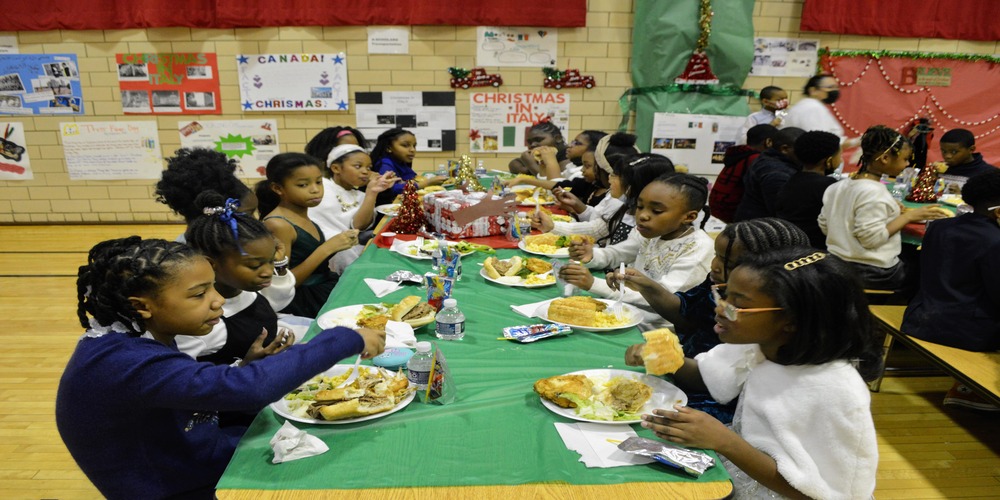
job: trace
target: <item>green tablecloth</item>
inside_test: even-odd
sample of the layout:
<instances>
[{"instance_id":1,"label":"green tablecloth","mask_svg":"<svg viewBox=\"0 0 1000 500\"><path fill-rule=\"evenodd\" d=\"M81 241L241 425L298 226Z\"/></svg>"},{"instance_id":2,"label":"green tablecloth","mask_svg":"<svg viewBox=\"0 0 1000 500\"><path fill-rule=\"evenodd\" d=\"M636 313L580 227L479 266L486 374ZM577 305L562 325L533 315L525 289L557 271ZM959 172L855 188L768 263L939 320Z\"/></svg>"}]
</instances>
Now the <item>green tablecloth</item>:
<instances>
[{"instance_id":1,"label":"green tablecloth","mask_svg":"<svg viewBox=\"0 0 1000 500\"><path fill-rule=\"evenodd\" d=\"M627 482L694 481L688 477L655 464L590 470L578 461L580 455L566 448L552 423L570 421L547 411L531 388L535 379L590 368L624 368L624 348L643 339L636 328L610 334L579 332L526 345L498 340L502 327L530 323L508 307L557 296L556 286L534 289L511 288L488 283L479 275L481 254L464 258L464 276L453 293L467 319L464 341L437 341L453 372L458 390L458 400L444 407L415 401L406 409L380 419L349 425L327 425L293 424L328 443L330 450L323 455L281 464L273 464L269 440L285 420L265 408L247 432L219 484L218 489L352 489L414 486L511 485L540 482L563 482L571 484L613 484ZM412 285L379 300L362 281L365 277L383 278L394 270L407 269L422 274L430 270L430 262L413 260L372 246L346 271L323 311L346 305L383 301L394 302L409 294L424 295L424 290ZM697 481L724 481L730 478L719 464ZM433 325L416 330L418 340L434 340ZM640 436L653 437L651 433L633 424ZM518 250L500 250L500 258L516 254ZM307 338L318 331L314 324Z\"/></svg>"}]
</instances>

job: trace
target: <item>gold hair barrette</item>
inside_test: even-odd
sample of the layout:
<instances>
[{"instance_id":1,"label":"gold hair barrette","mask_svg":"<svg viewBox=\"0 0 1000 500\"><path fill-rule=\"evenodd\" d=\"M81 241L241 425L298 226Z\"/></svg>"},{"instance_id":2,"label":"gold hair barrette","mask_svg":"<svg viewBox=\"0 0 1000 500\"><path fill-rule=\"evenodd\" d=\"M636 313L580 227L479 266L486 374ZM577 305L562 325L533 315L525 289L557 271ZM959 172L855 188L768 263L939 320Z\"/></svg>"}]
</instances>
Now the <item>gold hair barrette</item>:
<instances>
[{"instance_id":1,"label":"gold hair barrette","mask_svg":"<svg viewBox=\"0 0 1000 500\"><path fill-rule=\"evenodd\" d=\"M792 261L784 264L784 269L791 271L814 263L824 259L828 255L821 252L817 252L812 254Z\"/></svg>"}]
</instances>

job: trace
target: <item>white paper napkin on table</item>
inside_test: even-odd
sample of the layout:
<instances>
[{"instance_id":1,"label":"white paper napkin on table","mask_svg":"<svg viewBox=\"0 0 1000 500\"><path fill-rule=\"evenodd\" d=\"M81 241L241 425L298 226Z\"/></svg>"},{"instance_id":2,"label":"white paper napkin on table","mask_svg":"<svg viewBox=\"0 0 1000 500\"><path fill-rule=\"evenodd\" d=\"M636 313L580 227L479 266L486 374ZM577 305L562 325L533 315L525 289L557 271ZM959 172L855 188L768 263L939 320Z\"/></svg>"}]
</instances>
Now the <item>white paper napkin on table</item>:
<instances>
[{"instance_id":1,"label":"white paper napkin on table","mask_svg":"<svg viewBox=\"0 0 1000 500\"><path fill-rule=\"evenodd\" d=\"M286 421L270 441L274 456L272 462L276 464L322 454L330 449L322 440L294 427L290 422Z\"/></svg>"},{"instance_id":2,"label":"white paper napkin on table","mask_svg":"<svg viewBox=\"0 0 1000 500\"><path fill-rule=\"evenodd\" d=\"M412 326L404 322L388 321L386 324L386 337L385 348L415 348L417 340Z\"/></svg>"},{"instance_id":3,"label":"white paper napkin on table","mask_svg":"<svg viewBox=\"0 0 1000 500\"><path fill-rule=\"evenodd\" d=\"M627 425L609 425L582 422L573 424L561 423L554 423L556 428L568 449L575 451L581 455L580 461L584 463L588 468L606 468L630 465L636 465L652 463L653 459L625 452L618 449L616 443L611 443L609 439L620 442L638 435Z\"/></svg>"},{"instance_id":4,"label":"white paper napkin on table","mask_svg":"<svg viewBox=\"0 0 1000 500\"><path fill-rule=\"evenodd\" d=\"M513 305L510 306L512 310L528 318L539 317L540 309L543 305L547 306L553 299L517 306Z\"/></svg>"},{"instance_id":5,"label":"white paper napkin on table","mask_svg":"<svg viewBox=\"0 0 1000 500\"><path fill-rule=\"evenodd\" d=\"M375 295L376 297L381 298L401 288L402 284L397 282L370 278L365 278L364 281L369 287Z\"/></svg>"}]
</instances>

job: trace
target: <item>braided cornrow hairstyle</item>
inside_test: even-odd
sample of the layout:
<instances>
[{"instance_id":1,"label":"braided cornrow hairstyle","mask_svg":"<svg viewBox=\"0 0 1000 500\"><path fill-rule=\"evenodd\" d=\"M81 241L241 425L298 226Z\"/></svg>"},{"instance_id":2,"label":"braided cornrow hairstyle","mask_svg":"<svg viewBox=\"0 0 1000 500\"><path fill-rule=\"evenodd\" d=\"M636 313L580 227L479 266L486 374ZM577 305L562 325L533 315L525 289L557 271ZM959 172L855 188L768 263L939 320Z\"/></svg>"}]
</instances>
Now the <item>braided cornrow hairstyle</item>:
<instances>
[{"instance_id":1,"label":"braided cornrow hairstyle","mask_svg":"<svg viewBox=\"0 0 1000 500\"><path fill-rule=\"evenodd\" d=\"M638 197L644 187L663 175L674 172L674 165L670 159L662 155L651 153L641 153L628 156L622 155L617 157L617 161L611 162L613 172L619 177L626 199L624 204L607 220L608 228L608 236L599 240L597 244L603 244L610 239L626 214L634 213Z\"/></svg>"},{"instance_id":2,"label":"braided cornrow hairstyle","mask_svg":"<svg viewBox=\"0 0 1000 500\"><path fill-rule=\"evenodd\" d=\"M129 297L142 296L155 296L159 289L170 280L175 266L190 260L198 255L191 247L180 243L157 239L142 240L139 236L110 240L99 243L90 250L87 264L79 268L77 283L78 306L77 314L83 328L91 328L90 317L99 325L108 327L117 322L124 326L125 332L134 337L141 336L145 330L144 321L129 301Z\"/></svg>"},{"instance_id":3,"label":"braided cornrow hairstyle","mask_svg":"<svg viewBox=\"0 0 1000 500\"><path fill-rule=\"evenodd\" d=\"M261 238L273 238L263 223L249 215L234 212L229 215L235 222L235 236L232 226L224 219L225 213L204 214L191 222L186 230L185 237L188 244L203 254L214 259L219 259L231 252L241 252L241 248L246 244ZM228 200L222 195L214 191L207 191L198 195L194 202L200 211L218 207L223 208Z\"/></svg>"},{"instance_id":4,"label":"braided cornrow hairstyle","mask_svg":"<svg viewBox=\"0 0 1000 500\"><path fill-rule=\"evenodd\" d=\"M558 126L549 121L545 121L534 124L530 129L531 131L544 133L552 136L555 142L555 146L557 150L556 159L561 162L566 159L566 149L567 145L561 131ZM596 148L596 140L594 143Z\"/></svg>"},{"instance_id":5,"label":"braided cornrow hairstyle","mask_svg":"<svg viewBox=\"0 0 1000 500\"><path fill-rule=\"evenodd\" d=\"M857 173L862 173L867 171L871 164L884 154L890 154L896 157L904 147L910 145L909 140L897 131L883 125L876 125L867 129L861 139L861 144L862 154L860 160L860 167Z\"/></svg>"},{"instance_id":6,"label":"braided cornrow hairstyle","mask_svg":"<svg viewBox=\"0 0 1000 500\"><path fill-rule=\"evenodd\" d=\"M700 228L703 230L708 220L709 208L707 204L708 196L709 192L707 179L686 173L675 172L663 175L655 180L659 182L675 187L687 200L687 210L704 211L706 215L703 219Z\"/></svg>"},{"instance_id":7,"label":"braided cornrow hairstyle","mask_svg":"<svg viewBox=\"0 0 1000 500\"><path fill-rule=\"evenodd\" d=\"M764 254L778 249L790 247L806 247L810 246L809 238L800 228L789 222L782 219L771 217L764 217L728 224L719 235L728 239L727 247L723 256L723 272L726 276L729 270L740 264L740 262L730 262L730 255L733 247L738 241L741 246L744 255L755 255Z\"/></svg>"}]
</instances>

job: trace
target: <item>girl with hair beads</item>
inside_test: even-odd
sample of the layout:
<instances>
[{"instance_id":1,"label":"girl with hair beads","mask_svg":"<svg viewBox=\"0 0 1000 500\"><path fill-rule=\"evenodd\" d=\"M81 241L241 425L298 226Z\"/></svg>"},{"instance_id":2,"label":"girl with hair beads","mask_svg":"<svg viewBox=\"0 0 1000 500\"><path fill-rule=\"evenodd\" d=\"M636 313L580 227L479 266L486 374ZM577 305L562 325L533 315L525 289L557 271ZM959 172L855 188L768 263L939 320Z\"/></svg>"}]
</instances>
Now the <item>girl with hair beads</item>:
<instances>
[{"instance_id":1,"label":"girl with hair beads","mask_svg":"<svg viewBox=\"0 0 1000 500\"><path fill-rule=\"evenodd\" d=\"M371 175L371 158L361 147L351 144L343 144L335 147L328 152L323 181L324 191L322 202L310 212L310 216L324 234L333 234L352 229L356 229L370 235L370 230L375 224L375 206L379 194L388 190L398 181L393 171L380 175ZM360 255L368 238L359 238L359 244L350 249L337 253L331 261L331 265L334 272L340 273Z\"/></svg>"},{"instance_id":2,"label":"girl with hair beads","mask_svg":"<svg viewBox=\"0 0 1000 500\"><path fill-rule=\"evenodd\" d=\"M371 161L374 169L381 175L391 172L402 181L394 185L391 191L392 195L398 195L402 193L406 181L416 180L418 188L425 188L429 186L443 184L449 177L438 175L428 177L418 176L412 167L416 152L417 141L415 135L410 131L400 128L393 128L379 135L376 143L371 152ZM380 197L379 203L380 205L385 197ZM384 203L392 202L389 200Z\"/></svg>"},{"instance_id":3,"label":"girl with hair beads","mask_svg":"<svg viewBox=\"0 0 1000 500\"><path fill-rule=\"evenodd\" d=\"M354 128L345 126L335 126L326 128L318 133L309 141L305 147L304 152L318 159L323 159L327 158L331 150L336 147L342 145L353 145L358 146L367 151L367 140L360 131Z\"/></svg>"},{"instance_id":4,"label":"girl with hair beads","mask_svg":"<svg viewBox=\"0 0 1000 500\"><path fill-rule=\"evenodd\" d=\"M331 270L328 261L337 253L352 247L358 243L358 232L355 228L344 231L328 239L320 229L309 217L309 209L319 205L324 194L322 169L315 158L301 153L283 153L273 157L266 166L267 179L258 183L256 189L263 223L285 248L291 248L289 266L297 282L296 294L292 302L281 311L296 315L314 318L327 300L339 277Z\"/></svg>"},{"instance_id":5,"label":"girl with hair beads","mask_svg":"<svg viewBox=\"0 0 1000 500\"><path fill-rule=\"evenodd\" d=\"M56 423L62 438L77 464L104 496L110 499L157 498L214 498L214 488L233 453L245 427L218 427L218 411L258 411L340 360L360 353L368 359L384 349L384 332L339 327L321 332L306 345L291 346L279 356L269 356L241 368L201 363L178 351L174 340L177 335L206 336L222 318L224 298L213 288L214 274L208 260L186 245L162 240L142 240L136 236L99 243L90 250L87 263L79 269L77 284L79 320L87 331L79 341L59 384L55 409Z\"/></svg>"},{"instance_id":6,"label":"girl with hair beads","mask_svg":"<svg viewBox=\"0 0 1000 500\"><path fill-rule=\"evenodd\" d=\"M890 290L898 289L904 284L905 272L899 257L901 250L900 230L908 223L947 217L933 205L902 211L899 204L880 181L882 174L892 177L900 173L908 164L912 150L907 138L895 131L880 124L867 129L861 140L862 153L860 169L849 180L836 183L828 188L823 194L823 206L818 218L818 224L825 236L829 252L852 264L866 288Z\"/></svg>"},{"instance_id":7,"label":"girl with hair beads","mask_svg":"<svg viewBox=\"0 0 1000 500\"><path fill-rule=\"evenodd\" d=\"M716 400L724 403L740 397L731 428L703 412L687 407L654 410L653 415L643 415L643 426L655 432L658 437L684 446L716 450L734 481L734 498L808 497L813 498L871 498L875 486L878 452L866 380L876 377L879 368L880 348L874 340L872 322L863 290L851 268L835 256L800 247L749 257L733 270L725 289L715 288L717 322L715 330L724 344L685 362L675 374L676 384L687 390L708 390Z\"/></svg>"},{"instance_id":8,"label":"girl with hair beads","mask_svg":"<svg viewBox=\"0 0 1000 500\"><path fill-rule=\"evenodd\" d=\"M547 118L529 128L525 139L528 149L517 158L511 160L508 166L510 172L515 174L542 175L549 179L562 177L561 171L564 165L569 162L566 156L566 146L561 130Z\"/></svg>"},{"instance_id":9,"label":"girl with hair beads","mask_svg":"<svg viewBox=\"0 0 1000 500\"><path fill-rule=\"evenodd\" d=\"M588 268L613 268L622 263L629 264L661 283L668 290L685 291L701 282L709 271L713 249L713 241L702 229L692 226L700 211L704 210L708 194L707 181L703 178L681 173L670 173L661 176L643 188L638 197L635 210L636 225L626 241L604 248L593 248L593 244L583 238L573 242L569 250L571 259L578 261L562 268L560 275L565 281L604 298L616 293L602 280L595 280ZM637 305L644 309L643 328L663 326L663 319L653 312L643 296L636 291L624 291L623 301Z\"/></svg>"},{"instance_id":10,"label":"girl with hair beads","mask_svg":"<svg viewBox=\"0 0 1000 500\"><path fill-rule=\"evenodd\" d=\"M623 157L618 157L614 164L613 172L609 177L610 190L608 196L596 207L587 207L577 216L582 222L554 222L549 214L541 211L533 215L532 225L535 229L560 235L571 235L575 234L592 236L598 245L603 247L624 241L635 226L635 220L632 213L639 194L645 186L662 175L673 172L673 163L667 158L661 155L647 153Z\"/></svg>"},{"instance_id":11,"label":"girl with hair beads","mask_svg":"<svg viewBox=\"0 0 1000 500\"><path fill-rule=\"evenodd\" d=\"M295 335L283 328L279 333L277 311L288 305L295 295L293 274L287 271L288 260L275 266L276 240L262 223L251 216L239 213L239 201L226 198L212 190L199 195L194 204L203 208L204 215L192 221L185 234L188 244L207 258L215 273L215 289L225 300L222 320L205 336L179 336L175 338L179 350L199 360L219 364L246 363L294 343ZM266 297L257 293L271 286L275 281L286 282L284 295L272 294ZM261 352L261 345L267 345L270 351Z\"/></svg>"}]
</instances>

